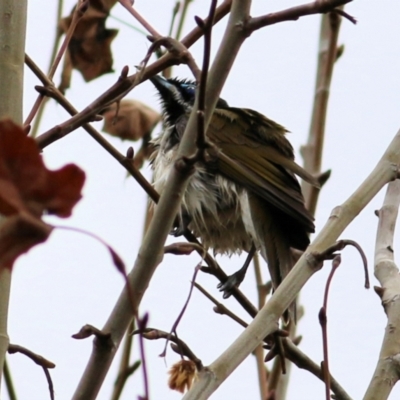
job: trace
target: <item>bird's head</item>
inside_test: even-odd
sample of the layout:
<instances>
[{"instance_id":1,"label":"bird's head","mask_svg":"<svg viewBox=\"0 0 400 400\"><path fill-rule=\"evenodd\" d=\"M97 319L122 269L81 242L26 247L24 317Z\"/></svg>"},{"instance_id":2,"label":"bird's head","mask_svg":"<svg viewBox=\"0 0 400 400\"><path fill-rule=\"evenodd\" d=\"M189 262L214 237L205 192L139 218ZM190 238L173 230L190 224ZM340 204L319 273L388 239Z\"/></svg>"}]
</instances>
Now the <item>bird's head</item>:
<instances>
[{"instance_id":1,"label":"bird's head","mask_svg":"<svg viewBox=\"0 0 400 400\"><path fill-rule=\"evenodd\" d=\"M158 91L160 96L166 121L170 125L174 125L178 118L184 114L190 113L195 101L197 84L193 81L175 78L167 79L159 75L151 77L150 80ZM223 100L219 98L217 105L218 108L228 107L227 103Z\"/></svg>"},{"instance_id":2,"label":"bird's head","mask_svg":"<svg viewBox=\"0 0 400 400\"><path fill-rule=\"evenodd\" d=\"M196 90L196 86L195 82L187 80L181 80L176 78L166 79L159 75L149 78L158 91L161 101L165 117L169 125L174 125L177 119L184 114L189 113L191 110L195 101Z\"/></svg>"}]
</instances>

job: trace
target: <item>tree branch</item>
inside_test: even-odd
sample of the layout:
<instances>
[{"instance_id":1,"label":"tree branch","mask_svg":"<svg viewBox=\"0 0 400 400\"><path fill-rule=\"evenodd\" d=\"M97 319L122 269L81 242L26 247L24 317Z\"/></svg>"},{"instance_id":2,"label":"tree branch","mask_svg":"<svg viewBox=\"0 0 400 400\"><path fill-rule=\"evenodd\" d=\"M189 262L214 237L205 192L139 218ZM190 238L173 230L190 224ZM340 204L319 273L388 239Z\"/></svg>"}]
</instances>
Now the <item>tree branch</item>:
<instances>
[{"instance_id":1,"label":"tree branch","mask_svg":"<svg viewBox=\"0 0 400 400\"><path fill-rule=\"evenodd\" d=\"M288 9L251 19L248 23L246 27L251 32L260 28L282 22L287 21L295 21L304 16L322 13L326 13L336 8L352 1L353 0L328 0L322 1L318 0L313 2L294 7Z\"/></svg>"},{"instance_id":2,"label":"tree branch","mask_svg":"<svg viewBox=\"0 0 400 400\"><path fill-rule=\"evenodd\" d=\"M359 187L342 205L335 208L326 224L310 246L276 290L272 297L246 329L210 366L199 374L199 378L189 392L184 396L184 400L198 400L207 399L237 367L257 346L264 338L278 329L278 321L280 317L295 298L299 291L313 274L323 266L317 261L319 253L334 243L342 232L350 223L381 189L385 184L397 178L400 159L400 130L394 138L375 168Z\"/></svg>"},{"instance_id":3,"label":"tree branch","mask_svg":"<svg viewBox=\"0 0 400 400\"><path fill-rule=\"evenodd\" d=\"M385 334L383 340L378 362L374 373L363 400L367 400L378 399L383 400L388 398L394 385L400 378L400 337L399 333L400 323L400 279L399 270L394 261L393 239L400 201L400 181L396 180L388 185L386 194L382 208L379 211L379 221L376 240L375 253L375 275L382 287L375 289L381 298L383 307L388 318Z\"/></svg>"}]
</instances>

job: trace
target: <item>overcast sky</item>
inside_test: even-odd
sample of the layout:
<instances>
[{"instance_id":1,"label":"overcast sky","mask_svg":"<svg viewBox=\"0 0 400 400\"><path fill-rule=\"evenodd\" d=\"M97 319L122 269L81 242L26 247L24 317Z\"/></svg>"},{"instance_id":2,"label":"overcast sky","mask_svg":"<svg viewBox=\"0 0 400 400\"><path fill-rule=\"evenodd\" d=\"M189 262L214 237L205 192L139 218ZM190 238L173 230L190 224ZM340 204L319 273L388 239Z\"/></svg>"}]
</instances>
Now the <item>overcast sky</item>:
<instances>
[{"instance_id":1,"label":"overcast sky","mask_svg":"<svg viewBox=\"0 0 400 400\"><path fill-rule=\"evenodd\" d=\"M322 191L316 217L317 232L325 223L332 209L346 200L374 167L400 126L400 27L398 21L400 4L392 1L356 1L345 7L358 21L357 26L343 20L339 43L345 45L345 51L335 67L327 123L323 168L332 170L332 177ZM35 248L18 260L14 268L9 324L11 342L29 348L54 362L58 366L51 371L57 399L68 399L73 394L91 351L91 339L78 341L71 338L86 322L102 328L123 286L123 280L115 270L105 248L89 237L68 231L55 231L48 242ZM320 16L312 16L272 26L255 33L245 42L221 95L232 105L256 109L291 130L289 138L297 152L307 137L313 98ZM46 164L54 169L73 161L87 173L83 197L69 220L48 219L52 223L77 227L96 233L113 246L129 267L133 265L141 242L146 195L118 164L80 128L44 151ZM386 318L377 295L363 288L363 270L359 255L352 249L346 249L331 288L328 318L331 373L355 400L362 398L375 367L386 322ZM167 256L157 270L142 303L141 312L150 312L150 326L169 331L185 301L194 267L200 261L198 256L185 257ZM199 293L195 292L178 332L207 366L241 333L242 328L226 317L213 314L213 305ZM113 43L115 74L106 75L88 84L75 71L66 97L80 110L114 83L122 67L138 65L143 58L149 45L145 38L130 28L110 18L106 25L121 30ZM318 363L322 360L321 334L317 316L322 303L324 286L330 268L328 264L310 280L300 295L306 314L297 327L303 338L300 348ZM43 69L47 69L55 28L56 2L30 1L26 51ZM17 354L8 357L19 398L36 400L49 398L43 371L25 357ZM378 220L373 211L380 208L383 197L382 191L344 233L341 237L355 240L362 246L368 258L372 285L378 285L373 273L374 242ZM151 399L175 400L182 396L166 388L167 370L179 357L170 350L165 361L157 356L163 351L164 341L145 343L149 366ZM215 399L259 399L255 359L251 355L211 397ZM308 373L293 367L288 400L319 400L325 397L323 384ZM162 33L167 35L174 1L136 0L135 7ZM160 106L151 83L143 83L127 96L141 100L158 110ZM302 3L287 0L278 2L253 1L252 17ZM66 111L51 102L47 108L41 132L67 119ZM26 117L36 97L34 85L40 84L31 72L26 71L24 110ZM143 393L142 376L139 370L126 386L122 399L133 399ZM194 15L205 16L209 3L198 0L191 4L185 32L192 28ZM119 360L118 355L98 397L102 400L109 399ZM241 258L221 258L217 260L229 274L242 264ZM198 281L221 300L214 278L199 274ZM256 303L254 275L251 271L241 288ZM223 20L214 30L213 54L217 48L227 20ZM138 26L122 7L116 5L111 14ZM248 322L249 318L232 299L224 303ZM108 136L109 141L124 153L131 144ZM192 48L196 62L201 63L202 42ZM175 74L181 77L191 77L187 67L174 68ZM66 0L64 16L69 13L75 2ZM393 391L391 399L399 398L400 392L399 387ZM150 178L150 171L147 165L142 172ZM133 360L140 358L135 348Z\"/></svg>"}]
</instances>

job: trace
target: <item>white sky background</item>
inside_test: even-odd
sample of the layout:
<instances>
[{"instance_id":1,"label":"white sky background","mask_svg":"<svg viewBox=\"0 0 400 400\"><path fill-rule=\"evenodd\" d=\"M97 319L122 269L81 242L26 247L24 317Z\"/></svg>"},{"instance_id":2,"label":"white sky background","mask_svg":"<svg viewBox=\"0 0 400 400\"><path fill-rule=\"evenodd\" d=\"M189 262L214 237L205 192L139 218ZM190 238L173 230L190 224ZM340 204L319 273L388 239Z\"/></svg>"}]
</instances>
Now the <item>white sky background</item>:
<instances>
[{"instance_id":1,"label":"white sky background","mask_svg":"<svg viewBox=\"0 0 400 400\"><path fill-rule=\"evenodd\" d=\"M358 19L357 26L343 20L339 43L345 44L345 51L335 68L330 99L323 164L324 170L332 168L332 176L322 191L316 218L317 232L325 223L332 209L350 195L373 168L400 126L400 27L398 21L400 4L392 1L356 1L346 7L346 11ZM9 324L11 342L29 348L54 362L58 366L51 371L57 399L68 399L73 394L91 351L91 339L77 341L71 338L86 322L102 328L123 286L123 280L113 266L107 251L91 238L69 231L55 231L48 242L35 248L17 262L14 269ZM253 108L284 125L292 132L289 137L296 150L306 141L313 98L320 16L309 16L294 22L285 22L256 32L245 42L221 95L232 105ZM49 220L57 224L78 227L96 233L114 247L129 268L133 265L141 240L146 196L139 186L96 142L81 129L48 147L44 153L46 164L54 169L72 161L85 170L87 177L83 197L69 220ZM354 249L346 249L331 288L328 310L330 362L332 374L355 400L362 398L375 367L386 322L378 295L363 288L363 272L360 258ZM185 301L194 267L200 261L198 256L185 257L167 256L156 272L142 303L141 312L150 312L150 326L169 331ZM212 362L243 329L227 317L214 314L212 304L196 290L178 332L205 365ZM76 71L66 97L80 110L114 83L122 66L135 66L143 59L149 44L143 36L109 18L107 27L121 29L113 44L115 74L106 75L86 85ZM317 318L330 265L326 263L325 268L310 280L300 295L306 313L297 330L304 337L300 348L318 363L322 360L321 332ZM27 52L43 69L47 69L55 28L56 2L29 1L27 44ZM8 357L19 399L41 400L50 398L42 369L25 357L17 354ZM259 399L255 359L250 356L215 393L212 399ZM372 212L382 205L383 191L358 217L341 237L358 241L368 256L372 285L378 285L373 273L373 258L377 219ZM161 341L146 342L151 399L178 400L181 395L166 388L167 368L159 356L165 344ZM324 385L309 373L293 367L288 400L318 400L324 398ZM167 34L174 1L136 1L136 7L161 33ZM159 109L155 90L150 83L143 83L128 95ZM69 118L61 107L50 102L42 125L41 132ZM291 1L268 2L254 1L252 17L302 3ZM27 70L25 78L25 117L37 96L33 86L41 83ZM134 399L143 392L142 375L139 370L126 386L122 399ZM197 0L191 4L185 32L193 27L193 15L206 16L209 2ZM109 399L119 360L118 354L98 398ZM251 270L241 287L255 303L256 295L254 275ZM197 280L221 301L214 278L200 274ZM228 274L234 272L243 262L239 259L217 258ZM111 14L138 26L122 7L117 5ZM214 30L213 55L217 48L226 22L222 21ZM248 322L250 318L232 299L224 303ZM131 144L107 136L109 141L124 153ZM202 57L202 40L190 50L200 65ZM185 67L174 68L176 76L190 77L189 70ZM170 350L166 359L168 367L180 358ZM69 13L74 2L67 0L64 15ZM397 386L390 399L400 398L400 390ZM143 171L150 178L150 172L147 166ZM135 348L133 360L140 358ZM2 387L2 399L8 398ZM398 250L398 239L393 246Z\"/></svg>"}]
</instances>

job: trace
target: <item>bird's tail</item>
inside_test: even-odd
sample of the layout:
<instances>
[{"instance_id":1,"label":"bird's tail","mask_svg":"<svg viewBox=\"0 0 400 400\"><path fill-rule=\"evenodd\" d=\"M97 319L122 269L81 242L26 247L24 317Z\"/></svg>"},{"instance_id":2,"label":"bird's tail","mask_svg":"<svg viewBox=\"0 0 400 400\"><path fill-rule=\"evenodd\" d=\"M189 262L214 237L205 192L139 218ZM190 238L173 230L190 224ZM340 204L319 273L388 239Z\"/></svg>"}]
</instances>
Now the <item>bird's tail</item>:
<instances>
[{"instance_id":1,"label":"bird's tail","mask_svg":"<svg viewBox=\"0 0 400 400\"><path fill-rule=\"evenodd\" d=\"M274 291L277 288L290 271L293 266L293 258L291 254L291 233L287 233L286 223L282 223L282 216L280 212L268 205L261 199L253 195L249 200L252 220L256 235L259 243L257 243L260 248L262 256L268 264L271 279ZM293 301L283 316L285 323L292 321L296 322L296 301Z\"/></svg>"}]
</instances>

